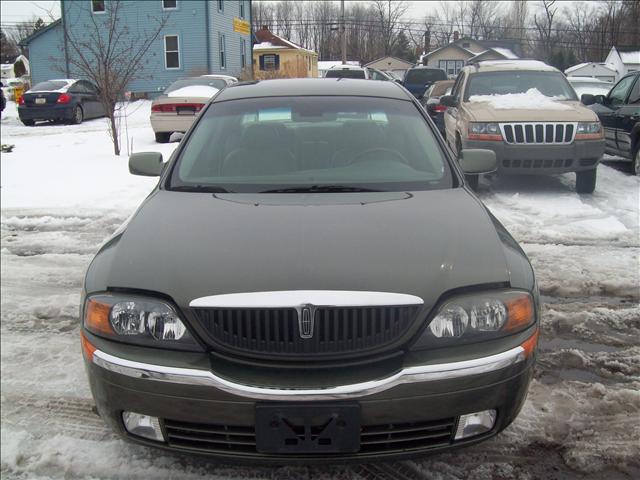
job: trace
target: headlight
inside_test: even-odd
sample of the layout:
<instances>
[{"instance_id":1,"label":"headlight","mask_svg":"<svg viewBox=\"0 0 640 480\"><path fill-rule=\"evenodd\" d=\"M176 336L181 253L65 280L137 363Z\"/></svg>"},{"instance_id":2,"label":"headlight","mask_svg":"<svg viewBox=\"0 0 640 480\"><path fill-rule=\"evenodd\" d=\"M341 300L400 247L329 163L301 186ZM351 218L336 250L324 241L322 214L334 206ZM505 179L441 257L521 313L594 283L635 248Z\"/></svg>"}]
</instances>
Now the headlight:
<instances>
[{"instance_id":1,"label":"headlight","mask_svg":"<svg viewBox=\"0 0 640 480\"><path fill-rule=\"evenodd\" d=\"M84 324L85 328L96 335L106 337L114 340L148 346L161 346L172 348L194 350L201 350L198 345L173 307L165 301L132 295L114 295L105 294L93 296L87 299L84 311Z\"/></svg>"},{"instance_id":2,"label":"headlight","mask_svg":"<svg viewBox=\"0 0 640 480\"><path fill-rule=\"evenodd\" d=\"M518 291L495 291L461 296L453 298L442 305L429 323L423 334L413 348L420 348L431 346L440 346L478 341L508 335L525 329L535 322L535 311L533 298L529 293Z\"/></svg>"},{"instance_id":3,"label":"headlight","mask_svg":"<svg viewBox=\"0 0 640 480\"><path fill-rule=\"evenodd\" d=\"M603 131L600 122L581 122L577 124L576 135L575 139L599 139L603 138Z\"/></svg>"},{"instance_id":4,"label":"headlight","mask_svg":"<svg viewBox=\"0 0 640 480\"><path fill-rule=\"evenodd\" d=\"M473 122L469 124L468 135L469 140L477 140L500 141L502 140L502 137L498 123L487 123Z\"/></svg>"}]
</instances>

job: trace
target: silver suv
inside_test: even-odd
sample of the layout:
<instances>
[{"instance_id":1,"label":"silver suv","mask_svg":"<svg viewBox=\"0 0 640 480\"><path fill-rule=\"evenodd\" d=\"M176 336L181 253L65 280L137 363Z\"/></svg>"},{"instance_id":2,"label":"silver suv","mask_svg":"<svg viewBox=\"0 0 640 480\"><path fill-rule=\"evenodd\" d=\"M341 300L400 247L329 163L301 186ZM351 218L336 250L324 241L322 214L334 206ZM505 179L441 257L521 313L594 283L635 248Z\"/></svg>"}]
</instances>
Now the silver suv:
<instances>
[{"instance_id":1,"label":"silver suv","mask_svg":"<svg viewBox=\"0 0 640 480\"><path fill-rule=\"evenodd\" d=\"M604 152L604 139L602 127L596 115L580 103L574 90L560 71L539 61L524 60L482 62L463 68L457 78L450 95L441 98L441 104L449 107L444 116L446 139L451 148L458 153L465 149L491 149L496 153L499 174L549 174L576 172L576 190L580 193L591 193L595 190L597 166ZM467 178L472 186L477 186L478 176Z\"/></svg>"}]
</instances>

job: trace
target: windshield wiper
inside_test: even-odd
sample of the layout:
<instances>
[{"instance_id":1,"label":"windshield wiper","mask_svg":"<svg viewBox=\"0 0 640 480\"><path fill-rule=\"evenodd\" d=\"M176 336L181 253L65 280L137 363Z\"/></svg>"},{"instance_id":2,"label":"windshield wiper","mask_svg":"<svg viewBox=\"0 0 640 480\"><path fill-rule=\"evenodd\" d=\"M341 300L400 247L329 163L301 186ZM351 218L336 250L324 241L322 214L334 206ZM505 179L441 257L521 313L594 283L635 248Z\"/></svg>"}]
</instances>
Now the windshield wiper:
<instances>
[{"instance_id":1,"label":"windshield wiper","mask_svg":"<svg viewBox=\"0 0 640 480\"><path fill-rule=\"evenodd\" d=\"M203 185L198 184L194 185L186 185L176 186L170 187L170 190L184 192L193 192L216 193L234 193L234 192L223 187L218 186L214 185Z\"/></svg>"},{"instance_id":2,"label":"windshield wiper","mask_svg":"<svg viewBox=\"0 0 640 480\"><path fill-rule=\"evenodd\" d=\"M380 192L384 190L379 190L361 187L344 185L314 185L310 186L300 186L259 191L258 193L329 193L352 192Z\"/></svg>"}]
</instances>

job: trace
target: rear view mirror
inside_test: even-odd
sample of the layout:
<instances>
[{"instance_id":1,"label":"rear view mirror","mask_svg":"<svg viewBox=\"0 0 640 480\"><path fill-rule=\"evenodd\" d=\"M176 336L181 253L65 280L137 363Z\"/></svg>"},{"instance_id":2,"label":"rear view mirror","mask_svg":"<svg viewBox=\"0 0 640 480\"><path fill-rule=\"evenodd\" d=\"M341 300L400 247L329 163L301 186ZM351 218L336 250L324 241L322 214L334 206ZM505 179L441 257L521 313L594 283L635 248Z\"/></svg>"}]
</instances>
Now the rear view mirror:
<instances>
[{"instance_id":1,"label":"rear view mirror","mask_svg":"<svg viewBox=\"0 0 640 480\"><path fill-rule=\"evenodd\" d=\"M181 132L174 132L170 135L169 140L171 142L179 142L184 138L185 134Z\"/></svg>"},{"instance_id":2,"label":"rear view mirror","mask_svg":"<svg viewBox=\"0 0 640 480\"><path fill-rule=\"evenodd\" d=\"M131 174L143 176L160 176L164 167L163 162L162 154L158 152L139 152L131 155L129 159L129 170Z\"/></svg>"},{"instance_id":3,"label":"rear view mirror","mask_svg":"<svg viewBox=\"0 0 640 480\"><path fill-rule=\"evenodd\" d=\"M497 168L497 161L495 152L491 150L481 149L463 149L460 154L459 163L462 169L465 174L481 174L494 172Z\"/></svg>"},{"instance_id":4,"label":"rear view mirror","mask_svg":"<svg viewBox=\"0 0 640 480\"><path fill-rule=\"evenodd\" d=\"M581 103L588 106L593 104L596 103L595 96L591 94L582 94L581 97Z\"/></svg>"},{"instance_id":5,"label":"rear view mirror","mask_svg":"<svg viewBox=\"0 0 640 480\"><path fill-rule=\"evenodd\" d=\"M451 95L445 95L441 97L440 98L440 103L445 106L450 107L458 107L458 103L457 98Z\"/></svg>"}]
</instances>

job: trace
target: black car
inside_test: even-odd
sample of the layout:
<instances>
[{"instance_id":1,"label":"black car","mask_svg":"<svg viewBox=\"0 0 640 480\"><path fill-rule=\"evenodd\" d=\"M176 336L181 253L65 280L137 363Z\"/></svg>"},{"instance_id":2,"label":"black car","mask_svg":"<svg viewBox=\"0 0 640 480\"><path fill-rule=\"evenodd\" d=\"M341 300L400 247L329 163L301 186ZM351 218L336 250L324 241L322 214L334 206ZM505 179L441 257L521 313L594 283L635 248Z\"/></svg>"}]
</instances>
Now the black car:
<instances>
[{"instance_id":1,"label":"black car","mask_svg":"<svg viewBox=\"0 0 640 480\"><path fill-rule=\"evenodd\" d=\"M439 68L423 66L418 66L407 70L402 83L416 98L421 99L424 95L427 88L437 81L446 80L448 79L446 72Z\"/></svg>"},{"instance_id":2,"label":"black car","mask_svg":"<svg viewBox=\"0 0 640 480\"><path fill-rule=\"evenodd\" d=\"M20 119L25 126L33 126L35 122L43 120L64 121L80 125L84 119L95 118L105 116L105 111L98 97L98 90L93 84L85 80L67 79L55 79L38 83L24 94L19 101L18 110Z\"/></svg>"},{"instance_id":3,"label":"black car","mask_svg":"<svg viewBox=\"0 0 640 480\"><path fill-rule=\"evenodd\" d=\"M582 95L582 102L590 107L598 116L604 128L606 144L604 152L631 160L632 170L636 175L640 175L640 71L635 71L626 75L611 89L607 95Z\"/></svg>"},{"instance_id":4,"label":"black car","mask_svg":"<svg viewBox=\"0 0 640 480\"><path fill-rule=\"evenodd\" d=\"M280 79L232 85L223 89L207 103L166 164L158 152L137 152L128 159L133 174L161 177L134 216L105 243L88 268L81 299L81 341L92 392L100 417L124 438L150 446L209 455L229 460L283 464L397 458L468 445L495 435L512 422L522 406L533 371L539 327L539 296L533 269L518 244L469 189L463 173L485 173L496 169L496 155L490 150L464 150L458 163L416 99L394 82L342 79Z\"/></svg>"},{"instance_id":5,"label":"black car","mask_svg":"<svg viewBox=\"0 0 640 480\"><path fill-rule=\"evenodd\" d=\"M0 89L0 111L4 111L6 104L6 100L4 95L4 91ZM0 81L0 86L4 87L4 83L3 85Z\"/></svg>"}]
</instances>

